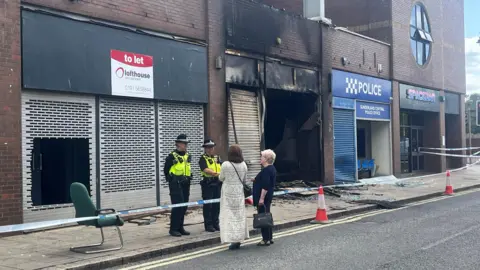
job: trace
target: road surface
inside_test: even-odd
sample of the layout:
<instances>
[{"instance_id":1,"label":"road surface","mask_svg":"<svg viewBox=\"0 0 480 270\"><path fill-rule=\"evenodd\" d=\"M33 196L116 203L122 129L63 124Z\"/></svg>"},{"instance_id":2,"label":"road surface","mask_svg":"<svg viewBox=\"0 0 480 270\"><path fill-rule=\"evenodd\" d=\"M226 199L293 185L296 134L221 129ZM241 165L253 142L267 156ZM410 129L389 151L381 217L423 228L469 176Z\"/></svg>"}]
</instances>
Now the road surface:
<instances>
[{"instance_id":1,"label":"road surface","mask_svg":"<svg viewBox=\"0 0 480 270\"><path fill-rule=\"evenodd\" d=\"M321 227L311 225L274 234L275 244L269 247L257 247L255 244L259 239L252 239L251 244L243 246L239 251L228 251L223 245L174 256L123 267L122 269L233 269L299 269L407 269L480 269L480 194L478 190L446 199L440 198L399 209L378 211L343 220Z\"/></svg>"}]
</instances>

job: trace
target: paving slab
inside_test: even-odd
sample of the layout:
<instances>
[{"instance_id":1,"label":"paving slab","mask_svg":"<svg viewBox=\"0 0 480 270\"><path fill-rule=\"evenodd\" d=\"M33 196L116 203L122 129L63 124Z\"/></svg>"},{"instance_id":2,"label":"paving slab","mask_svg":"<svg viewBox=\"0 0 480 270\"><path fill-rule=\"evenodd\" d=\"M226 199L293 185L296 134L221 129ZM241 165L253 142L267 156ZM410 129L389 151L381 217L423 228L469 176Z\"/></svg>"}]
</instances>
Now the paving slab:
<instances>
[{"instance_id":1,"label":"paving slab","mask_svg":"<svg viewBox=\"0 0 480 270\"><path fill-rule=\"evenodd\" d=\"M93 228L77 226L0 238L0 269L99 269L128 263L138 260L145 259L149 256L157 256L217 243L219 242L219 233L208 233L203 230L203 217L200 209L188 210L186 218L186 229L190 231L193 235L186 237L175 238L168 236L169 215L157 215L156 221L149 225L140 226L133 223L127 223L121 229L123 233L124 245L122 250L108 253L87 255L74 253L69 251L70 246L97 243L100 239L100 230ZM327 210L330 217L338 216L350 213L375 209L375 205L361 204L357 201L370 200L399 201L438 195L445 189L445 176L439 175L403 180L396 183L344 189L336 189L342 197L326 196ZM285 228L305 223L314 218L317 205L316 196L298 196L294 201L291 196L275 198L272 211L278 229ZM471 188L480 187L480 166L474 166L466 170L452 173L451 180L454 188ZM106 246L114 246L120 244L115 229L107 228L105 230ZM254 207L247 207L247 216L251 221L253 217Z\"/></svg>"}]
</instances>

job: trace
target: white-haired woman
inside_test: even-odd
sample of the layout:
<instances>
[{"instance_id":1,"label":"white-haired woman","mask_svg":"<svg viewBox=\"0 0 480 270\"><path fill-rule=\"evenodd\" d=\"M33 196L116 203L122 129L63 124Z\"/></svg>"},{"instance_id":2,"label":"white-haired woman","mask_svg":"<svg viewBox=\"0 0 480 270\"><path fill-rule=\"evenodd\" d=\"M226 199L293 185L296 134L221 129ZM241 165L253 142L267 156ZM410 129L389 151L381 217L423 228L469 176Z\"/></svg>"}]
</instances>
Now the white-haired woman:
<instances>
[{"instance_id":1,"label":"white-haired woman","mask_svg":"<svg viewBox=\"0 0 480 270\"><path fill-rule=\"evenodd\" d=\"M270 208L273 198L274 188L276 184L276 170L273 164L277 155L272 150L268 149L261 152L261 161L262 169L254 179L253 190L253 198L254 206L256 206L259 213L267 212L268 213L270 212ZM262 228L261 231L262 237L262 241L257 246L268 246L274 243L273 238L272 228Z\"/></svg>"}]
</instances>

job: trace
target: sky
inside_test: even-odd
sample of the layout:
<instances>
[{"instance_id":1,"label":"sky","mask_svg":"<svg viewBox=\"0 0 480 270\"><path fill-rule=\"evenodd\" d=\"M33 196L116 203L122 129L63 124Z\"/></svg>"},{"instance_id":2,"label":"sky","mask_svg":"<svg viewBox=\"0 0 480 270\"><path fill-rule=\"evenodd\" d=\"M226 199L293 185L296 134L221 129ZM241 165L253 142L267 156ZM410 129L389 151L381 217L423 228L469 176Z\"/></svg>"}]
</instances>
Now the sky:
<instances>
[{"instance_id":1,"label":"sky","mask_svg":"<svg viewBox=\"0 0 480 270\"><path fill-rule=\"evenodd\" d=\"M467 91L468 94L476 93L480 93L480 46L477 42L480 36L480 0L464 0L465 6L465 42L466 64L466 69Z\"/></svg>"}]
</instances>

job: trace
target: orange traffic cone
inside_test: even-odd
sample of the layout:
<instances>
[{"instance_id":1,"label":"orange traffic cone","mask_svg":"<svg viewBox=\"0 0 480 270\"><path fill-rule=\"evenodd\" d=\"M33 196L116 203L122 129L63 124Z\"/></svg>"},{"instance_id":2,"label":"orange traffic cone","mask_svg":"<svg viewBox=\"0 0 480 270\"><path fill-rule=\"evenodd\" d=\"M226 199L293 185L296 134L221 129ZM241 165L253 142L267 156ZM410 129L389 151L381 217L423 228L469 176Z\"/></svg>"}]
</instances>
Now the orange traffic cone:
<instances>
[{"instance_id":1,"label":"orange traffic cone","mask_svg":"<svg viewBox=\"0 0 480 270\"><path fill-rule=\"evenodd\" d=\"M445 195L452 195L454 194L453 190L453 186L451 185L450 176L450 172L448 169L446 172L446 188L444 194Z\"/></svg>"},{"instance_id":2,"label":"orange traffic cone","mask_svg":"<svg viewBox=\"0 0 480 270\"><path fill-rule=\"evenodd\" d=\"M329 223L327 214L325 200L323 188L321 185L318 190L318 205L315 219L310 222L313 224L325 224Z\"/></svg>"}]
</instances>

